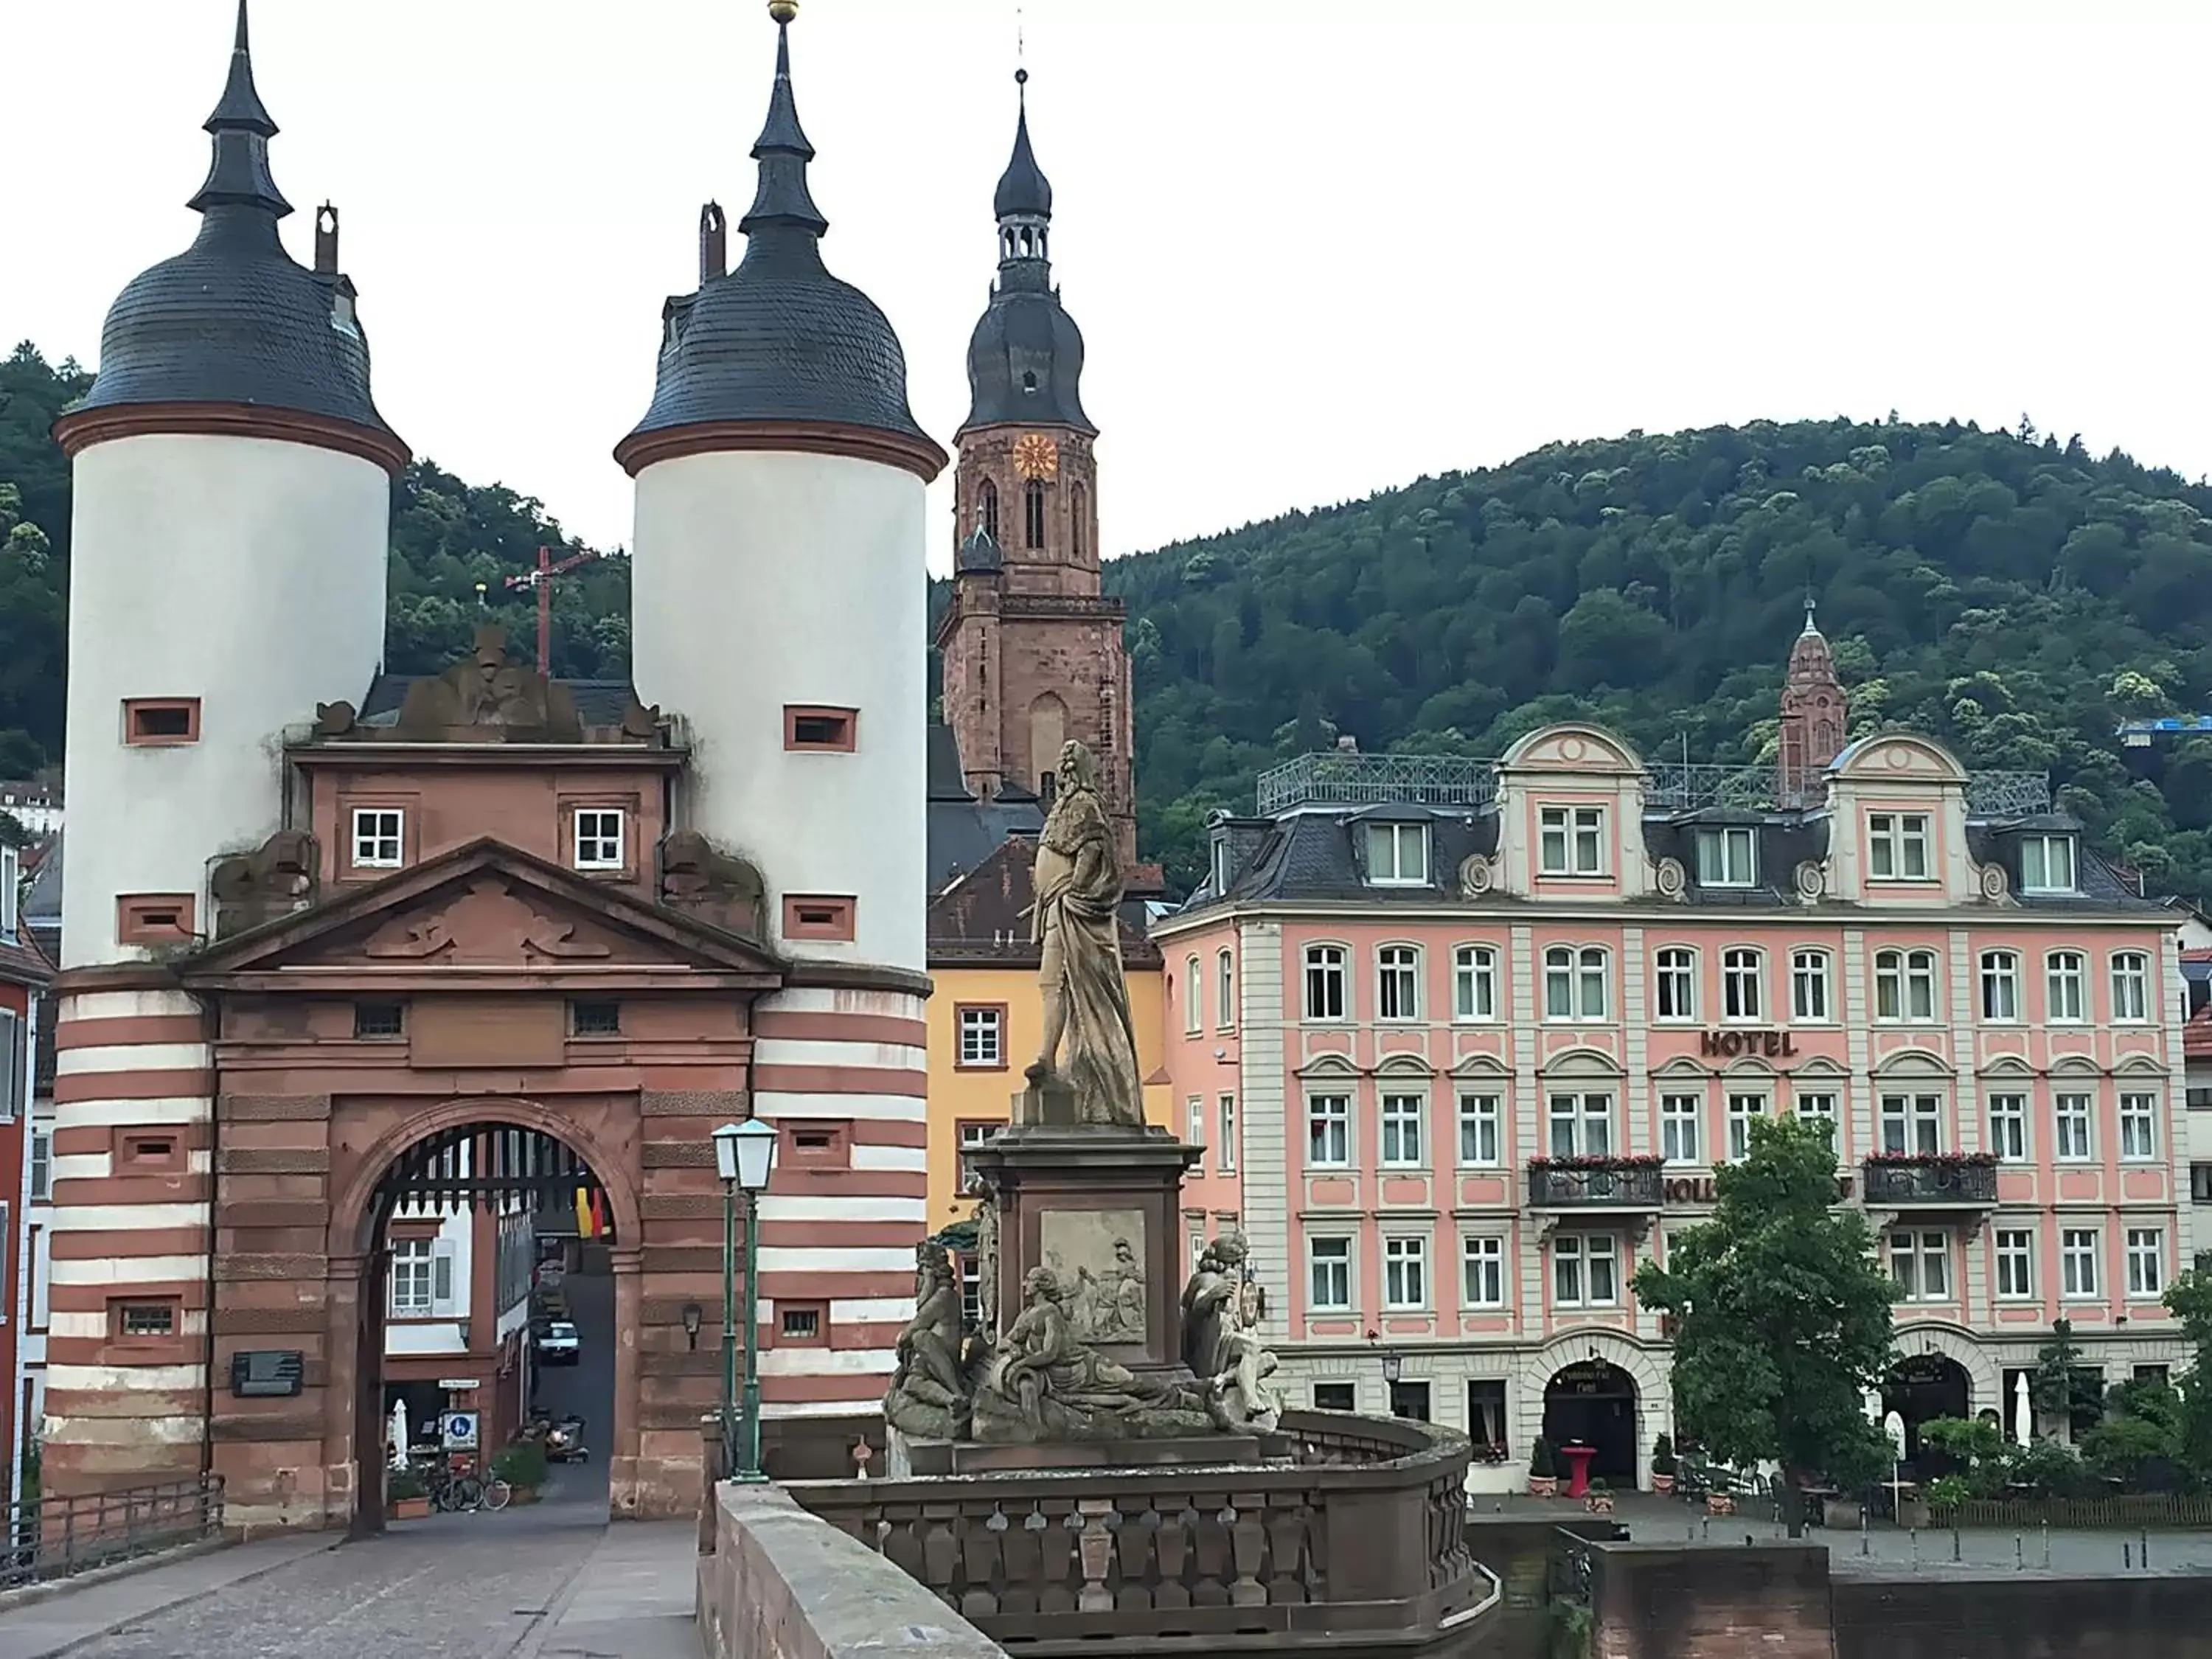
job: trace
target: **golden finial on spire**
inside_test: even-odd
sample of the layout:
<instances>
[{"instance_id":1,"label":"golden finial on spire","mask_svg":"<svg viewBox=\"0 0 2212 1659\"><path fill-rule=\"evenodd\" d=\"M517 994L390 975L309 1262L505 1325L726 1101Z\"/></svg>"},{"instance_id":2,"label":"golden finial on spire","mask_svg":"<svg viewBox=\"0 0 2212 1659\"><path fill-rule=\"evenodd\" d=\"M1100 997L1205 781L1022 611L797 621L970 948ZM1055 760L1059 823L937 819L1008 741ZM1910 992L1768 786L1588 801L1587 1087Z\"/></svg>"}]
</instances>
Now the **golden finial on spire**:
<instances>
[{"instance_id":1,"label":"golden finial on spire","mask_svg":"<svg viewBox=\"0 0 2212 1659\"><path fill-rule=\"evenodd\" d=\"M786 25L794 20L799 10L799 0L769 0L768 9L772 19L780 25Z\"/></svg>"}]
</instances>

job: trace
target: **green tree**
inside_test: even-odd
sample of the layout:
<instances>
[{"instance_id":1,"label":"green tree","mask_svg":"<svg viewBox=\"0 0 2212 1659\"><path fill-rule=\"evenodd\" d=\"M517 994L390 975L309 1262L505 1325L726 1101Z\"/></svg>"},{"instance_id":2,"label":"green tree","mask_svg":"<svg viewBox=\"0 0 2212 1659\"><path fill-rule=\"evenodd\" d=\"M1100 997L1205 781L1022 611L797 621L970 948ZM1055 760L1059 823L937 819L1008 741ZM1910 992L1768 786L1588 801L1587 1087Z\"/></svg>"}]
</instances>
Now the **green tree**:
<instances>
[{"instance_id":1,"label":"green tree","mask_svg":"<svg viewBox=\"0 0 2212 1659\"><path fill-rule=\"evenodd\" d=\"M1826 1131L1790 1117L1753 1122L1748 1157L1717 1169L1714 1217L1670 1238L1665 1267L1647 1261L1634 1279L1638 1301L1671 1316L1675 1348L1673 1378L1677 1423L1717 1457L1740 1464L1771 1459L1782 1464L1784 1515L1793 1537L1802 1531L1800 1478L1822 1473L1849 1487L1873 1480L1888 1455L1886 1437L1864 1414L1863 1398L1891 1364L1893 1284L1876 1264L1874 1239L1862 1212L1835 1208L1835 1156Z\"/></svg>"},{"instance_id":2,"label":"green tree","mask_svg":"<svg viewBox=\"0 0 2212 1659\"><path fill-rule=\"evenodd\" d=\"M2181 1460L2197 1481L2212 1485L2212 1273L2203 1265L2208 1258L2200 1255L2197 1267L2179 1275L2165 1297L2166 1305L2181 1322L2184 1335L2193 1350L2192 1365L2180 1382L2179 1438Z\"/></svg>"}]
</instances>

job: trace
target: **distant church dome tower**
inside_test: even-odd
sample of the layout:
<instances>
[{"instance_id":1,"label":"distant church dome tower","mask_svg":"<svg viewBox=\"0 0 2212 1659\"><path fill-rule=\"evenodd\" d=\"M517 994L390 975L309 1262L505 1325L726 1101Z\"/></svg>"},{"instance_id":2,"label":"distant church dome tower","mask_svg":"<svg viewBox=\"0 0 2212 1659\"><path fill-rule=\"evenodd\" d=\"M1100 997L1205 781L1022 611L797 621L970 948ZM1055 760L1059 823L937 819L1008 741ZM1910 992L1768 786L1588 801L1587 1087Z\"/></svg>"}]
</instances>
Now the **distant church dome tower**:
<instances>
[{"instance_id":1,"label":"distant church dome tower","mask_svg":"<svg viewBox=\"0 0 2212 1659\"><path fill-rule=\"evenodd\" d=\"M383 645L391 484L409 455L375 409L354 285L338 270L335 210L319 212L312 270L289 257L277 230L289 208L270 174L268 144L277 130L257 94L241 0L227 82L210 118L213 164L191 206L202 221L191 247L133 279L107 313L93 387L54 427L73 475L65 767L69 804L58 1018L64 1077L58 1089L56 1145L117 1146L56 1167L58 1228L107 1242L70 1283L56 1272L44 1468L49 1491L81 1492L198 1478L208 1397L194 1377L203 1357L214 1218L214 1054L202 1006L155 958L212 933L208 868L219 856L258 847L285 824L284 770L271 759L285 724L362 692L376 672ZM112 1284L177 1312L168 1349L110 1345L100 1309ZM173 1171L149 1180L110 1166L133 1139L178 1149Z\"/></svg>"},{"instance_id":2,"label":"distant church dome tower","mask_svg":"<svg viewBox=\"0 0 2212 1659\"><path fill-rule=\"evenodd\" d=\"M1094 426L1081 404L1084 339L1053 284L1048 248L1054 193L1035 156L1027 122L1024 70L1013 153L994 194L999 274L968 349L971 409L957 434L956 593L937 630L944 663L942 717L954 732L968 785L981 797L1047 790L1062 741L1076 737L1094 750L1126 866L1136 855L1130 665L1122 646L1123 605L1101 594Z\"/></svg>"},{"instance_id":3,"label":"distant church dome tower","mask_svg":"<svg viewBox=\"0 0 2212 1659\"><path fill-rule=\"evenodd\" d=\"M1778 783L1782 804L1808 806L1818 805L1825 796L1826 769L1846 745L1847 702L1827 641L1814 624L1814 600L1808 594L1803 629L1792 647L1782 695Z\"/></svg>"}]
</instances>

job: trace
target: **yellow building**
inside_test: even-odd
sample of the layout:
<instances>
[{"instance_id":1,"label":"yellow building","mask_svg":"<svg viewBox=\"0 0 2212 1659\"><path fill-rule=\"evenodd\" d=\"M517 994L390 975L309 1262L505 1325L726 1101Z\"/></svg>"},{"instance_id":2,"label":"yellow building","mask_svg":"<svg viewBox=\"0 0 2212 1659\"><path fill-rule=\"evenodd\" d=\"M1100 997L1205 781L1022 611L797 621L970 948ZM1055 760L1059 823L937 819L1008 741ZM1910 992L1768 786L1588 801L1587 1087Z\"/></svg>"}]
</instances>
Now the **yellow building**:
<instances>
[{"instance_id":1,"label":"yellow building","mask_svg":"<svg viewBox=\"0 0 2212 1659\"><path fill-rule=\"evenodd\" d=\"M1042 1035L1037 949L1030 942L1033 841L1015 836L934 896L929 908L928 966L935 987L928 1003L927 1224L933 1235L972 1214L975 1200L963 1194L959 1149L1010 1121L1012 1097L1024 1086L1024 1069L1035 1057ZM1163 1060L1163 961L1156 945L1125 925L1122 945L1148 1121L1172 1129Z\"/></svg>"}]
</instances>

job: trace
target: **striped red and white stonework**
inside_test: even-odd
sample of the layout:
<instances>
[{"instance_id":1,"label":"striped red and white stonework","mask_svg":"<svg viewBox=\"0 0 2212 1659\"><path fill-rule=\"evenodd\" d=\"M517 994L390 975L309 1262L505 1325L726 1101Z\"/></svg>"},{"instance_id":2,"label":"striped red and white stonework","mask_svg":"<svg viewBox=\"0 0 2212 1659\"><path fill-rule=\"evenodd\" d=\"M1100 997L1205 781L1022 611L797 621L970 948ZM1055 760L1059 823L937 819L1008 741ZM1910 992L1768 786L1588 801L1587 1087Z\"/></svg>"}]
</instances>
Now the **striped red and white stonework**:
<instances>
[{"instance_id":1,"label":"striped red and white stonework","mask_svg":"<svg viewBox=\"0 0 2212 1659\"><path fill-rule=\"evenodd\" d=\"M198 1473L205 1409L204 1350L210 1240L212 1055L198 1001L181 991L118 990L64 994L58 1007L46 1465L74 1491L161 1480ZM125 1310L167 1310L169 1329L160 1333L142 1310L125 1322Z\"/></svg>"},{"instance_id":2,"label":"striped red and white stonework","mask_svg":"<svg viewBox=\"0 0 2212 1659\"><path fill-rule=\"evenodd\" d=\"M878 1402L894 1366L896 1336L914 1310L915 1247L926 1232L927 1033L921 995L897 991L796 988L765 998L755 1009L752 1101L757 1115L785 1129L779 1170L760 1204L763 1412L773 1415L836 1414ZM819 1343L787 1343L779 1308L793 1304L826 1308L827 1327ZM793 1126L821 1127L842 1139L815 1166L794 1150Z\"/></svg>"}]
</instances>

